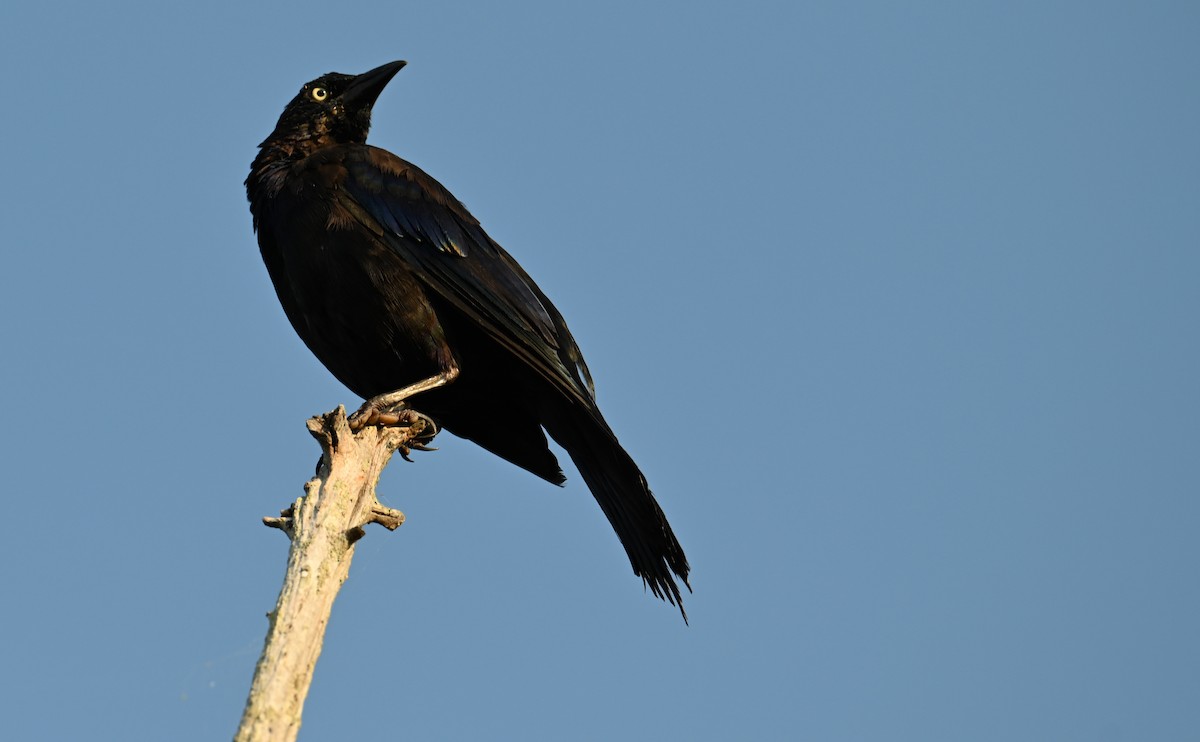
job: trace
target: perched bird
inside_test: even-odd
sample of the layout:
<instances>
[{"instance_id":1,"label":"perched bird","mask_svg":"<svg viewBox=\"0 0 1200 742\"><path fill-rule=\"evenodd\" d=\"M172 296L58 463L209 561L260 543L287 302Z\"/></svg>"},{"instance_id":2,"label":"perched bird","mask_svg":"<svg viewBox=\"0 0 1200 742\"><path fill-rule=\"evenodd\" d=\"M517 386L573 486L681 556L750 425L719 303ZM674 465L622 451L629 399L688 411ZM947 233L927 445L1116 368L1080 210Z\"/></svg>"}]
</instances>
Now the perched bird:
<instances>
[{"instance_id":1,"label":"perched bird","mask_svg":"<svg viewBox=\"0 0 1200 742\"><path fill-rule=\"evenodd\" d=\"M655 595L683 609L678 579L686 586L689 567L682 549L639 468L618 441L596 405L590 372L561 314L532 279L445 187L414 165L386 151L366 144L373 103L405 62L397 60L357 76L329 73L304 85L287 106L254 161L246 185L261 254L287 317L307 346L337 379L368 401L350 418L353 428L394 422L408 401L446 429L557 485L566 480L545 436L546 432L568 452L627 552L634 571Z\"/></svg>"}]
</instances>

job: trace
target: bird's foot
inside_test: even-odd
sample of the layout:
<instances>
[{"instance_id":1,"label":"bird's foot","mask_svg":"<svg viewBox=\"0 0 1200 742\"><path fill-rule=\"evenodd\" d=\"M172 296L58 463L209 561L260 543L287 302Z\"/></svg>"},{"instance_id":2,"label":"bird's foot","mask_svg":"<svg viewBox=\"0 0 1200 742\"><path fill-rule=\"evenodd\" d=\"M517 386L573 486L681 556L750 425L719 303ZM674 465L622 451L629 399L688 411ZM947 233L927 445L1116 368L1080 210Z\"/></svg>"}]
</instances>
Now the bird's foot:
<instances>
[{"instance_id":1,"label":"bird's foot","mask_svg":"<svg viewBox=\"0 0 1200 742\"><path fill-rule=\"evenodd\" d=\"M371 399L366 401L359 409L349 416L348 421L350 427L353 432L358 432L365 428L373 426L394 426L399 424L401 417L401 413L405 411L402 403L390 409L386 408L381 408L375 400Z\"/></svg>"},{"instance_id":2,"label":"bird's foot","mask_svg":"<svg viewBox=\"0 0 1200 742\"><path fill-rule=\"evenodd\" d=\"M352 431L357 432L367 427L374 426L384 427L417 428L414 437L406 444L399 446L397 450L405 460L412 461L409 456L410 450L433 451L438 449L425 445L438 434L439 428L433 419L407 407L402 403L381 409L369 399L361 408L351 415L348 422Z\"/></svg>"}]
</instances>

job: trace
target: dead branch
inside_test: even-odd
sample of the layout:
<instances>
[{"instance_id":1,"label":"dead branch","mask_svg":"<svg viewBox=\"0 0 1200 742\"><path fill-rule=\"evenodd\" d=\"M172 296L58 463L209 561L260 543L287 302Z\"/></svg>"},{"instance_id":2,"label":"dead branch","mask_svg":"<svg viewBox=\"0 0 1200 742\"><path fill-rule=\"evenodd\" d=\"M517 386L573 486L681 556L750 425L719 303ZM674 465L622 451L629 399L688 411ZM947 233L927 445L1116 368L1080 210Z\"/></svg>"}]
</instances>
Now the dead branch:
<instances>
[{"instance_id":1,"label":"dead branch","mask_svg":"<svg viewBox=\"0 0 1200 742\"><path fill-rule=\"evenodd\" d=\"M291 541L286 572L275 610L268 614L269 629L235 742L291 742L298 735L303 707L320 651L334 600L348 573L355 545L368 523L378 523L392 531L405 521L402 512L382 506L376 499L375 486L385 466L398 449L405 456L410 446L416 448L432 436L423 416L410 415L408 427L369 427L352 434L343 407L336 410L307 420L308 429L321 445L322 453L316 477L305 484L306 493L276 518L264 518L264 524L284 531Z\"/></svg>"}]
</instances>

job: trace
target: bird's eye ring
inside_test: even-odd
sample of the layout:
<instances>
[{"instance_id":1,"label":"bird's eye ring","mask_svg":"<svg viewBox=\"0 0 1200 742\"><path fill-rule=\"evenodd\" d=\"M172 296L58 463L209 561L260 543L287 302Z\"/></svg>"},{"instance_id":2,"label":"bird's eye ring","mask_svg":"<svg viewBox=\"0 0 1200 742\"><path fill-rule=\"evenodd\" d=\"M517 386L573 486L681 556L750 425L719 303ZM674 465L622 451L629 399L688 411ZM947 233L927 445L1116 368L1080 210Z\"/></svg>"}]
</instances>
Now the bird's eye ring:
<instances>
[{"instance_id":1,"label":"bird's eye ring","mask_svg":"<svg viewBox=\"0 0 1200 742\"><path fill-rule=\"evenodd\" d=\"M310 94L313 100L320 102L325 101L328 97L328 92L325 88L317 87L311 90Z\"/></svg>"}]
</instances>

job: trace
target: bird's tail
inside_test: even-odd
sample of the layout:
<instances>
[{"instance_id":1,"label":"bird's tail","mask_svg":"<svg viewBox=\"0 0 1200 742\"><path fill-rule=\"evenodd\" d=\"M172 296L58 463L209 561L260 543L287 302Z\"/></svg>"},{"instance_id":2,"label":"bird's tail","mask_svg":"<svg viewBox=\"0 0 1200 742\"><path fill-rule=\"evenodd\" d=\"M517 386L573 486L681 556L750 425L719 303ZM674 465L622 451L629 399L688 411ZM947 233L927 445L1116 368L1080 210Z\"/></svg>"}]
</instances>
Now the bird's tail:
<instances>
[{"instance_id":1,"label":"bird's tail","mask_svg":"<svg viewBox=\"0 0 1200 742\"><path fill-rule=\"evenodd\" d=\"M582 408L568 403L558 407L542 419L546 430L569 454L615 531L626 551L634 571L654 595L678 607L686 623L687 618L676 576L691 591L688 582L689 564L665 516L650 490L645 478L633 460L620 444L597 410Z\"/></svg>"}]
</instances>

